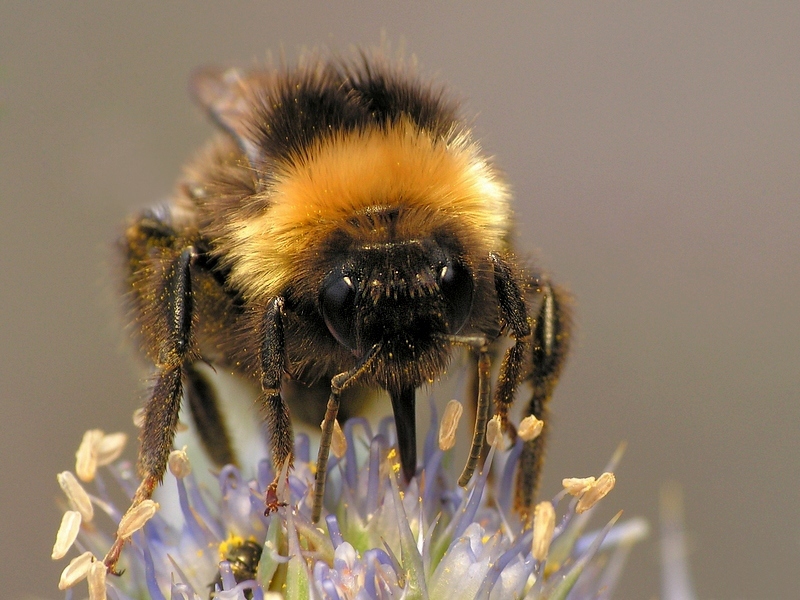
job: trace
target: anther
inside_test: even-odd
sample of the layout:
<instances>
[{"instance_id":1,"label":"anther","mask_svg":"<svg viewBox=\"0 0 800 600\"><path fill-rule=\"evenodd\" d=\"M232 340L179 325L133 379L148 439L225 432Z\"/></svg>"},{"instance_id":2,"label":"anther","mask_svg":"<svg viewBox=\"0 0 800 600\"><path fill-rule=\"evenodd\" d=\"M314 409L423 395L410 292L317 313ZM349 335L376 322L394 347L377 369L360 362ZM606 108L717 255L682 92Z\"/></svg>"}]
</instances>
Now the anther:
<instances>
[{"instance_id":1,"label":"anther","mask_svg":"<svg viewBox=\"0 0 800 600\"><path fill-rule=\"evenodd\" d=\"M532 546L532 554L535 559L540 562L546 559L553 536L555 525L555 512L552 503L544 501L536 505L534 511L533 535Z\"/></svg>"},{"instance_id":2,"label":"anther","mask_svg":"<svg viewBox=\"0 0 800 600\"><path fill-rule=\"evenodd\" d=\"M530 441L538 437L541 433L544 426L544 422L533 415L529 415L521 421L517 430L517 435L525 442Z\"/></svg>"},{"instance_id":3,"label":"anther","mask_svg":"<svg viewBox=\"0 0 800 600\"><path fill-rule=\"evenodd\" d=\"M81 519L81 515L79 512L70 510L65 512L58 530L55 543L51 555L52 559L57 560L64 557L76 539L80 529Z\"/></svg>"},{"instance_id":4,"label":"anther","mask_svg":"<svg viewBox=\"0 0 800 600\"><path fill-rule=\"evenodd\" d=\"M58 586L59 590L66 590L87 577L89 569L95 559L91 552L87 551L72 560L66 568L62 572Z\"/></svg>"},{"instance_id":5,"label":"anther","mask_svg":"<svg viewBox=\"0 0 800 600\"><path fill-rule=\"evenodd\" d=\"M180 450L173 450L168 457L168 466L171 473L178 479L182 479L191 473L191 465L186 450L186 445Z\"/></svg>"},{"instance_id":6,"label":"anther","mask_svg":"<svg viewBox=\"0 0 800 600\"><path fill-rule=\"evenodd\" d=\"M79 512L84 522L90 522L93 518L93 506L87 493L72 473L68 471L57 474L57 480L62 490L63 490L72 509Z\"/></svg>"},{"instance_id":7,"label":"anther","mask_svg":"<svg viewBox=\"0 0 800 600\"><path fill-rule=\"evenodd\" d=\"M127 539L144 526L155 514L159 508L159 504L150 499L147 499L129 509L123 516L117 530L117 536L122 539Z\"/></svg>"},{"instance_id":8,"label":"anther","mask_svg":"<svg viewBox=\"0 0 800 600\"><path fill-rule=\"evenodd\" d=\"M457 427L463 412L463 405L458 401L454 399L449 401L446 407L440 424L438 441L440 450L445 451L450 450L455 444Z\"/></svg>"},{"instance_id":9,"label":"anther","mask_svg":"<svg viewBox=\"0 0 800 600\"><path fill-rule=\"evenodd\" d=\"M93 429L85 432L80 445L76 453L76 464L75 471L78 478L85 482L93 481L98 464L97 455L97 447L104 434L103 430Z\"/></svg>"},{"instance_id":10,"label":"anther","mask_svg":"<svg viewBox=\"0 0 800 600\"><path fill-rule=\"evenodd\" d=\"M576 513L580 514L590 509L613 489L615 482L615 476L609 472L605 472L597 480L581 497L576 508Z\"/></svg>"}]
</instances>

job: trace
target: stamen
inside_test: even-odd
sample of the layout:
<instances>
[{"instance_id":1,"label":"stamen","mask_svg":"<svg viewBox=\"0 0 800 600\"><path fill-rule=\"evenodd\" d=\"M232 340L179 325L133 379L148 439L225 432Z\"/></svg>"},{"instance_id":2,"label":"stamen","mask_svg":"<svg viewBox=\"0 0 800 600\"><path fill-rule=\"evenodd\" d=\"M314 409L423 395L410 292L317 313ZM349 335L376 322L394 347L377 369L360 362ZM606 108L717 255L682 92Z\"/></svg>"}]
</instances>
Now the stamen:
<instances>
[{"instance_id":1,"label":"stamen","mask_svg":"<svg viewBox=\"0 0 800 600\"><path fill-rule=\"evenodd\" d=\"M463 412L463 405L458 401L454 399L448 402L443 415L439 430L439 446L440 450L445 451L450 450L455 444L457 427Z\"/></svg>"},{"instance_id":2,"label":"stamen","mask_svg":"<svg viewBox=\"0 0 800 600\"><path fill-rule=\"evenodd\" d=\"M575 497L579 497L594 485L596 481L595 477L588 477L584 478L566 478L562 480L562 485L569 494Z\"/></svg>"},{"instance_id":3,"label":"stamen","mask_svg":"<svg viewBox=\"0 0 800 600\"><path fill-rule=\"evenodd\" d=\"M126 433L120 432L109 434L104 435L96 447L97 455L97 466L104 466L114 462L121 454L127 442L128 437Z\"/></svg>"},{"instance_id":4,"label":"stamen","mask_svg":"<svg viewBox=\"0 0 800 600\"><path fill-rule=\"evenodd\" d=\"M94 517L93 506L87 493L72 473L68 471L57 474L57 481L64 492L72 509L78 511L81 515L83 522L90 522Z\"/></svg>"},{"instance_id":5,"label":"stamen","mask_svg":"<svg viewBox=\"0 0 800 600\"><path fill-rule=\"evenodd\" d=\"M95 561L89 566L87 578L89 595L89 600L106 600L106 576L107 570L103 561Z\"/></svg>"},{"instance_id":6,"label":"stamen","mask_svg":"<svg viewBox=\"0 0 800 600\"><path fill-rule=\"evenodd\" d=\"M502 426L500 416L494 415L487 425L486 439L489 446L490 446L500 450L502 445L503 439Z\"/></svg>"},{"instance_id":7,"label":"stamen","mask_svg":"<svg viewBox=\"0 0 800 600\"><path fill-rule=\"evenodd\" d=\"M139 504L134 506L125 513L122 518L118 527L117 534L118 537L124 539L128 538L134 533L143 527L155 514L159 508L159 504L150 499L146 499Z\"/></svg>"},{"instance_id":8,"label":"stamen","mask_svg":"<svg viewBox=\"0 0 800 600\"><path fill-rule=\"evenodd\" d=\"M171 473L177 478L182 479L190 474L192 469L186 450L188 449L185 445L181 450L173 450L168 457L168 466Z\"/></svg>"},{"instance_id":9,"label":"stamen","mask_svg":"<svg viewBox=\"0 0 800 600\"><path fill-rule=\"evenodd\" d=\"M87 551L72 560L66 568L62 572L58 586L59 590L66 590L82 580L87 576L90 566L96 560L91 552Z\"/></svg>"},{"instance_id":10,"label":"stamen","mask_svg":"<svg viewBox=\"0 0 800 600\"><path fill-rule=\"evenodd\" d=\"M533 537L532 544L532 554L535 559L540 562L546 559L552 539L555 527L555 511L551 502L543 501L536 505L534 511Z\"/></svg>"},{"instance_id":11,"label":"stamen","mask_svg":"<svg viewBox=\"0 0 800 600\"><path fill-rule=\"evenodd\" d=\"M604 472L597 480L584 494L580 499L576 507L576 513L581 514L591 508L612 490L615 484L615 476L609 472Z\"/></svg>"},{"instance_id":12,"label":"stamen","mask_svg":"<svg viewBox=\"0 0 800 600\"><path fill-rule=\"evenodd\" d=\"M337 418L334 422L331 443L331 451L337 459L342 459L345 455L347 451L348 443Z\"/></svg>"},{"instance_id":13,"label":"stamen","mask_svg":"<svg viewBox=\"0 0 800 600\"><path fill-rule=\"evenodd\" d=\"M93 429L85 432L80 445L76 453L76 465L75 470L78 478L85 482L93 481L98 464L97 459L97 447L104 434L103 430Z\"/></svg>"},{"instance_id":14,"label":"stamen","mask_svg":"<svg viewBox=\"0 0 800 600\"><path fill-rule=\"evenodd\" d=\"M544 425L544 421L539 419L533 415L529 415L520 422L517 432L518 436L525 442L530 441L538 437L542 432Z\"/></svg>"},{"instance_id":15,"label":"stamen","mask_svg":"<svg viewBox=\"0 0 800 600\"><path fill-rule=\"evenodd\" d=\"M81 519L81 514L76 511L66 511L63 516L60 526L57 533L56 541L53 547L51 558L57 560L64 557L76 539L80 529Z\"/></svg>"}]
</instances>

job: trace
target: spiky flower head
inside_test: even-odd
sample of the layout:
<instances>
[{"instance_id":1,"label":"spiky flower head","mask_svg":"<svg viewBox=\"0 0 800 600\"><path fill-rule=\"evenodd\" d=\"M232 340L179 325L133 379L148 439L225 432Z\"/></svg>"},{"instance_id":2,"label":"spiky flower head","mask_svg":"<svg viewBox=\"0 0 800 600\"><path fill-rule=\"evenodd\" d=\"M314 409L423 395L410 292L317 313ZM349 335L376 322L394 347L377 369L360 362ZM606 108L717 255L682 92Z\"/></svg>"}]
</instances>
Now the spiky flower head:
<instances>
[{"instance_id":1,"label":"spiky flower head","mask_svg":"<svg viewBox=\"0 0 800 600\"><path fill-rule=\"evenodd\" d=\"M65 568L60 585L70 599L75 585L87 578L90 598L174 600L304 598L338 600L483 598L489 600L597 597L600 588L608 598L630 546L646 534L646 525L639 519L615 526L618 515L599 532L583 534L593 505L613 488L613 463L599 478L568 479L554 499L536 505L532 527L523 525L512 510L512 483L523 440L502 451L502 436L496 436L482 470L464 490L454 484L455 475L448 468L458 407L449 407L439 431L432 426L417 475L403 490L398 482L399 465L392 420L383 421L376 433L364 419L349 419L337 437L329 468L325 518L317 526L310 521L313 481L309 438L304 434L296 438L295 465L278 494L287 505L268 517L264 515L264 494L274 475L270 460L262 459L252 479L233 466L224 467L215 478L194 472L184 449L173 452L163 487L174 490L180 510L168 515L152 500L124 516L112 500L116 486L131 497L139 482L129 462L117 460L125 436L88 432L76 457L80 479L94 486L92 494L69 471L58 475L70 508L65 514L53 551L53 559L63 558L73 546L81 553ZM99 557L110 547L114 532L130 539L119 565L126 572L120 577L107 576Z\"/></svg>"}]
</instances>

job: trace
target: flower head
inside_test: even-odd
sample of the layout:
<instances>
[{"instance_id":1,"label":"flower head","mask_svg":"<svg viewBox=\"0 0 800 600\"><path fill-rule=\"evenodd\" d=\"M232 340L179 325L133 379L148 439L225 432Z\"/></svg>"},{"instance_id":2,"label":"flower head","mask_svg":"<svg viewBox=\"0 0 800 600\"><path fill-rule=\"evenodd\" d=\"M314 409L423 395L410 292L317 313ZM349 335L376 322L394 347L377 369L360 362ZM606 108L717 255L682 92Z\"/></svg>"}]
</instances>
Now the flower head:
<instances>
[{"instance_id":1,"label":"flower head","mask_svg":"<svg viewBox=\"0 0 800 600\"><path fill-rule=\"evenodd\" d=\"M311 523L313 476L308 436L296 438L295 465L278 495L287 505L268 517L264 515L264 494L274 475L270 461L262 460L253 479L245 477L234 465L223 468L214 482L193 472L185 451L174 451L164 486L176 491L179 514L162 514L158 504L150 501L136 518L122 516L112 500L109 478L130 496L138 483L129 462L115 460L95 465L92 456L108 456L98 449L113 444L101 431L85 435L78 458L83 481L92 480L95 490L91 495L69 472L58 477L73 510L67 511L52 556L62 558L73 543L82 554L66 568L60 586L68 591L83 578L88 578L90 598L175 600L293 598L340 600L479 598L483 599L594 597L600 587L611 590L628 547L646 534L646 527L639 519L615 526L616 518L599 532L582 535L593 505L613 487L613 476L566 481L566 489L536 508L532 527L525 527L512 511L511 484L523 441L501 451L501 438L491 447L483 468L465 490L455 486L447 467L455 408L445 418L445 443L437 443L438 429L432 426L417 475L403 490L398 482L399 463L392 420L384 420L376 433L363 418L345 422L337 452L330 458L326 504L328 513L320 525ZM117 525L130 539L119 566L126 571L121 578L108 577L94 557L102 556ZM105 531L96 515L87 519L86 501L111 518Z\"/></svg>"}]
</instances>

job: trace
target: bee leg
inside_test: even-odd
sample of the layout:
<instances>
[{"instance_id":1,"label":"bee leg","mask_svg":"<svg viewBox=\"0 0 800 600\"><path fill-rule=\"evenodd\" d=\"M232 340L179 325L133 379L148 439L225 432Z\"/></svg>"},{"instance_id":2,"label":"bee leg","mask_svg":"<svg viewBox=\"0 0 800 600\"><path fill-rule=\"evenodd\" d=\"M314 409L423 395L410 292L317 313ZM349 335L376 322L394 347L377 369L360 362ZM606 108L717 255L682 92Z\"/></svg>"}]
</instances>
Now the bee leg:
<instances>
[{"instance_id":1,"label":"bee leg","mask_svg":"<svg viewBox=\"0 0 800 600\"><path fill-rule=\"evenodd\" d=\"M260 354L262 391L259 401L263 411L269 437L275 476L274 480L268 487L265 500L266 506L265 515L275 511L281 504L276 496L280 475L287 461L290 468L293 464L293 450L294 438L289 409L281 394L281 379L284 372L285 351L284 340L283 315L284 301L282 297L276 297L269 304L264 321L263 343Z\"/></svg>"},{"instance_id":2,"label":"bee leg","mask_svg":"<svg viewBox=\"0 0 800 600\"><path fill-rule=\"evenodd\" d=\"M508 419L508 410L514 399L514 395L524 376L526 354L531 343L531 325L528 318L527 307L522 286L506 261L496 254L491 255L495 271L495 284L502 325L509 330L515 341L506 351L501 363L494 397L495 413L500 418L504 431L508 431L513 439L517 434Z\"/></svg>"},{"instance_id":3,"label":"bee leg","mask_svg":"<svg viewBox=\"0 0 800 600\"><path fill-rule=\"evenodd\" d=\"M483 344L479 346L477 366L478 377L476 414L472 441L467 461L459 478L458 485L464 488L468 484L480 460L485 441L486 428L488 420L490 397L490 382L491 360L485 339Z\"/></svg>"},{"instance_id":4,"label":"bee leg","mask_svg":"<svg viewBox=\"0 0 800 600\"><path fill-rule=\"evenodd\" d=\"M312 512L312 522L315 523L319 521L321 514L327 471L327 465L334 426L339 409L341 392L370 370L374 359L380 349L381 345L376 343L357 365L348 371L337 374L331 379L331 391L322 425L322 432L316 466L314 494L314 502Z\"/></svg>"},{"instance_id":5,"label":"bee leg","mask_svg":"<svg viewBox=\"0 0 800 600\"><path fill-rule=\"evenodd\" d=\"M217 467L222 467L228 464L237 464L236 457L225 422L224 416L220 410L214 390L202 372L192 365L185 365L184 370L184 377L185 395L189 405L190 413L202 445L207 455Z\"/></svg>"},{"instance_id":6,"label":"bee leg","mask_svg":"<svg viewBox=\"0 0 800 600\"><path fill-rule=\"evenodd\" d=\"M490 341L483 335L456 335L447 334L438 336L441 340L450 344L467 347L477 352L477 384L470 383L470 391L475 391L475 419L472 442L467 460L458 481L459 486L464 487L468 484L480 460L485 445L490 401L490 386L491 366Z\"/></svg>"},{"instance_id":7,"label":"bee leg","mask_svg":"<svg viewBox=\"0 0 800 600\"><path fill-rule=\"evenodd\" d=\"M135 494L128 512L132 511L145 500L150 499L156 486L162 481L169 455L173 448L173 442L177 425L182 393L182 367L191 360L193 303L190 267L196 254L194 248L190 247L183 250L165 271L163 294L164 302L163 307L166 326L164 339L158 348L157 377L151 396L145 407L144 420L140 436L141 444L138 461L138 468L143 479ZM112 547L103 560L110 573L116 573L115 567L126 539L118 535Z\"/></svg>"},{"instance_id":8,"label":"bee leg","mask_svg":"<svg viewBox=\"0 0 800 600\"><path fill-rule=\"evenodd\" d=\"M534 501L544 455L544 448L548 431L547 407L564 363L569 346L570 324L566 293L544 280L538 280L535 286L543 298L537 315L533 332L533 347L532 368L528 377L533 390L527 413L544 421L544 428L540 436L524 443L519 462L515 494L515 509L527 523L532 519L532 508Z\"/></svg>"}]
</instances>

